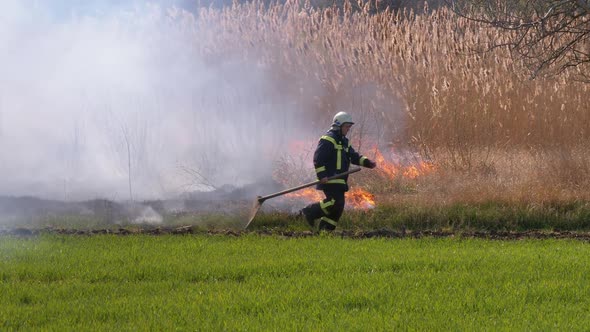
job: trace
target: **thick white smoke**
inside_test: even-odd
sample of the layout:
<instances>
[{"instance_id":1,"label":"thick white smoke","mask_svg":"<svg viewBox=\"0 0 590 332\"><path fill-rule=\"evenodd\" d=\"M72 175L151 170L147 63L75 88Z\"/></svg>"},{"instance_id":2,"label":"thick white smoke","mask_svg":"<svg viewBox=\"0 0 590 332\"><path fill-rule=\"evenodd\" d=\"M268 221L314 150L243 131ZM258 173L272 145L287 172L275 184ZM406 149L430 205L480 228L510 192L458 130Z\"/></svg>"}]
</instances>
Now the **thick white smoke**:
<instances>
[{"instance_id":1,"label":"thick white smoke","mask_svg":"<svg viewBox=\"0 0 590 332\"><path fill-rule=\"evenodd\" d=\"M272 161L283 152L284 143L303 134L297 130L300 110L293 109L292 102L273 93L273 83L257 67L234 59L234 55L228 54L215 65L205 64L198 54L199 32L189 22L171 18L166 8L152 5L116 6L102 5L91 11L86 1L83 10L62 1L58 10L54 1L3 0L0 16L0 195L27 195L55 199L80 200L98 197L117 200L165 198L187 191L226 184L241 185L272 174Z\"/></svg>"}]
</instances>

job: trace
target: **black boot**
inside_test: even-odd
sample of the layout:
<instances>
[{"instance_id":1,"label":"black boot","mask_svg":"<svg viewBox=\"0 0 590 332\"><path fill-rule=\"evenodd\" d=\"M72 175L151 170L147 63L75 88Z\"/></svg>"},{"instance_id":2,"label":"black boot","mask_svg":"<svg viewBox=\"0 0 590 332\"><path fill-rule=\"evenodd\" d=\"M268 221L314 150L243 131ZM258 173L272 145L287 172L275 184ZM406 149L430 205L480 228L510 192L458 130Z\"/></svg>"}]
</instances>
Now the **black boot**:
<instances>
[{"instance_id":1,"label":"black boot","mask_svg":"<svg viewBox=\"0 0 590 332\"><path fill-rule=\"evenodd\" d=\"M324 230L327 231L331 231L335 230L336 226L332 224L331 224L326 221L322 219L319 224L318 227L320 231Z\"/></svg>"},{"instance_id":2,"label":"black boot","mask_svg":"<svg viewBox=\"0 0 590 332\"><path fill-rule=\"evenodd\" d=\"M321 217L321 208L317 202L316 204L312 204L305 207L301 210L300 211L300 215L302 215L305 219L309 226L313 229L315 229L315 220Z\"/></svg>"}]
</instances>

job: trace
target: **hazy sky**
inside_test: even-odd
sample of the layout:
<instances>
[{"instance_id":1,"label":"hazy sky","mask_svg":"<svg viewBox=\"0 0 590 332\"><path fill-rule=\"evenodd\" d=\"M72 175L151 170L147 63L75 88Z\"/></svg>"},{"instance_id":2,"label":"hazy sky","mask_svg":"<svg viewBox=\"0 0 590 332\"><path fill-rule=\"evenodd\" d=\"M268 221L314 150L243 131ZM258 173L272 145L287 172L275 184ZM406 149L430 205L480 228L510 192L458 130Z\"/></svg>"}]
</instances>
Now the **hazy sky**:
<instances>
[{"instance_id":1,"label":"hazy sky","mask_svg":"<svg viewBox=\"0 0 590 332\"><path fill-rule=\"evenodd\" d=\"M235 61L230 53L214 67L206 66L190 45L199 42L198 33L176 28L159 7L116 1L65 1L3 0L0 12L0 152L0 195L27 195L58 199L79 200L98 197L124 200L129 198L129 162L131 166L133 195L137 199L166 197L198 188L195 183L242 185L272 175L272 161L283 153L284 142L306 136L297 129L299 116L291 101L274 94L273 85L265 75L254 66Z\"/></svg>"}]
</instances>

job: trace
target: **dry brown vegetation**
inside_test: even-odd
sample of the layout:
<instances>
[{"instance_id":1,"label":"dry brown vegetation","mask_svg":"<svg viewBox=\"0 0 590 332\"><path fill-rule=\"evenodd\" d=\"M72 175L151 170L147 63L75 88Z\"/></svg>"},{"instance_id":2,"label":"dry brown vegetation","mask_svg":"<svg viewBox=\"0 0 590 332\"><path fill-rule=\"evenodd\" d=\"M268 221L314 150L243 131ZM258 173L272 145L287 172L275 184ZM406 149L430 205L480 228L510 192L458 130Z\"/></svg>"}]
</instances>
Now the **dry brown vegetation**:
<instances>
[{"instance_id":1,"label":"dry brown vegetation","mask_svg":"<svg viewBox=\"0 0 590 332\"><path fill-rule=\"evenodd\" d=\"M370 4L364 4L364 11L353 12L348 5L343 11L333 8L318 10L297 1L269 7L257 2L220 9L203 9L194 16L186 15L181 19L196 29L199 40L194 44L207 61L215 62L230 55L238 63L248 66L256 65L271 76L279 92L296 103L298 108L307 110L310 121L326 122L336 111L344 107L361 119L352 142L357 144L360 135L374 135L381 145L414 149L437 165L437 172L414 180L401 180L395 186L382 184L384 180L365 172L364 178L358 177L368 188L393 200L431 203L499 201L518 202L578 201L590 199L590 156L587 145L590 137L589 85L573 81L567 72L557 78L529 80L521 64L500 48L488 53L475 51L506 38L501 32L458 17L445 8L429 10L422 14L384 11L371 15ZM379 125L364 131L362 124L371 120Z\"/></svg>"}]
</instances>

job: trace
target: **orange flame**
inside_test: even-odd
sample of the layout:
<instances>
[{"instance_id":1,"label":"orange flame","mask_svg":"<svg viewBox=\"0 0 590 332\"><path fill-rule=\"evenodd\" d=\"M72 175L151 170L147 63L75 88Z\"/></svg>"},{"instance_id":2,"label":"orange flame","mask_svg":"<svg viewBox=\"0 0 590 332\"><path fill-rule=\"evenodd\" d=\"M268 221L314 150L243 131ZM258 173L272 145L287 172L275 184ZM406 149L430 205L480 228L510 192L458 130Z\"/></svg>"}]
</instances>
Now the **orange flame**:
<instances>
[{"instance_id":1,"label":"orange flame","mask_svg":"<svg viewBox=\"0 0 590 332\"><path fill-rule=\"evenodd\" d=\"M398 167L394 164L386 160L381 152L376 148L374 149L375 153L375 161L377 164L377 170L385 175L390 178L395 178L396 176L399 172L399 167Z\"/></svg>"},{"instance_id":2,"label":"orange flame","mask_svg":"<svg viewBox=\"0 0 590 332\"><path fill-rule=\"evenodd\" d=\"M294 199L299 199L309 203L314 202L318 202L324 199L323 193L321 191L317 190L314 188L305 188L305 189L284 195L286 197Z\"/></svg>"},{"instance_id":3,"label":"orange flame","mask_svg":"<svg viewBox=\"0 0 590 332\"><path fill-rule=\"evenodd\" d=\"M422 175L426 175L434 170L434 165L431 163L425 162L421 162L415 166L411 166L407 167L402 176L412 179L414 179Z\"/></svg>"},{"instance_id":4,"label":"orange flame","mask_svg":"<svg viewBox=\"0 0 590 332\"><path fill-rule=\"evenodd\" d=\"M377 169L380 173L389 178L392 179L396 177L401 174L402 177L409 179L415 179L421 176L429 173L434 170L434 166L432 163L421 161L414 165L404 166L388 161L378 149L374 147L375 156L375 160L378 165Z\"/></svg>"},{"instance_id":5,"label":"orange flame","mask_svg":"<svg viewBox=\"0 0 590 332\"><path fill-rule=\"evenodd\" d=\"M376 171L383 177L390 179L401 177L408 179L416 179L433 171L435 167L432 163L422 161L408 165L404 162L394 162L387 159L376 146L371 150L375 152L372 159L378 164ZM355 209L371 209L375 207L375 198L373 194L359 187L355 187L346 193L347 203L347 207ZM323 193L315 188L306 188L286 195L285 198L299 200L309 203L318 202L324 199ZM289 143L289 149L294 155L298 154L300 155L311 145L305 142L295 141ZM283 170L280 172L275 172L274 177L280 182L286 185L293 181L294 175ZM391 158L396 159L397 154L392 151ZM371 153L367 154L370 158Z\"/></svg>"},{"instance_id":6,"label":"orange flame","mask_svg":"<svg viewBox=\"0 0 590 332\"><path fill-rule=\"evenodd\" d=\"M375 207L375 199L374 195L363 189L358 187L353 189L346 193L347 206L354 209L371 209ZM312 203L321 201L325 198L322 192L313 188L306 188L296 192L290 193L285 195L286 198L301 200L307 203Z\"/></svg>"},{"instance_id":7,"label":"orange flame","mask_svg":"<svg viewBox=\"0 0 590 332\"><path fill-rule=\"evenodd\" d=\"M367 191L357 187L346 193L347 203L350 206L355 209L371 209L375 207L375 196Z\"/></svg>"}]
</instances>

